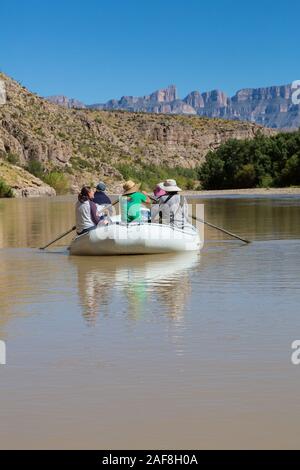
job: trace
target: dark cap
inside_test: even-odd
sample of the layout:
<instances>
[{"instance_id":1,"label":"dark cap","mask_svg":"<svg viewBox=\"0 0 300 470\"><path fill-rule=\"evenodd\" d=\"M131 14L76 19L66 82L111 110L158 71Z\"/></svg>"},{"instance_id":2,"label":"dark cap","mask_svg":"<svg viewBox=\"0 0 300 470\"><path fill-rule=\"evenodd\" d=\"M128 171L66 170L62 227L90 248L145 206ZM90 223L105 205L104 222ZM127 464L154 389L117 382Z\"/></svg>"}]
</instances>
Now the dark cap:
<instances>
[{"instance_id":1,"label":"dark cap","mask_svg":"<svg viewBox=\"0 0 300 470\"><path fill-rule=\"evenodd\" d=\"M105 183L101 182L96 186L96 189L99 191L104 191L106 190L106 186Z\"/></svg>"}]
</instances>

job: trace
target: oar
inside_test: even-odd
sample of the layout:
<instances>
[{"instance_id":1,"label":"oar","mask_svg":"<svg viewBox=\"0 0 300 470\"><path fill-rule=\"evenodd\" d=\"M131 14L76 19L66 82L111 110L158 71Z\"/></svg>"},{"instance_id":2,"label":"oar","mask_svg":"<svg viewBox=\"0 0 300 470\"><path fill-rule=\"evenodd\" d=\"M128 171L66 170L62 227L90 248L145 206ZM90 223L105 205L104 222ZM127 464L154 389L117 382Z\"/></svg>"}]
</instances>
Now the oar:
<instances>
[{"instance_id":1,"label":"oar","mask_svg":"<svg viewBox=\"0 0 300 470\"><path fill-rule=\"evenodd\" d=\"M40 247L40 250L44 250L45 249L56 242L57 241L74 231L76 228L76 226L73 226L72 228L65 232L61 235L46 245L42 247Z\"/></svg>"},{"instance_id":2,"label":"oar","mask_svg":"<svg viewBox=\"0 0 300 470\"><path fill-rule=\"evenodd\" d=\"M251 243L251 241L244 239L233 233L226 230L211 223L205 221L192 215L192 217L193 219L206 225L222 232L243 242L247 244Z\"/></svg>"},{"instance_id":3,"label":"oar","mask_svg":"<svg viewBox=\"0 0 300 470\"><path fill-rule=\"evenodd\" d=\"M220 231L243 242L250 245L251 241L244 239L235 234L224 229L215 225L198 218L192 215L192 218L197 221L207 225L208 226L215 229ZM152 196L148 195L148 196L153 202L157 202L157 199L154 199Z\"/></svg>"},{"instance_id":4,"label":"oar","mask_svg":"<svg viewBox=\"0 0 300 470\"><path fill-rule=\"evenodd\" d=\"M52 241L50 242L46 245L42 247L40 247L40 250L44 250L45 249L56 242L57 241L58 241L62 238L74 231L76 228L76 226L73 226L72 228L65 232L61 235ZM119 202L118 198L115 202L105 208L105 210L110 208L111 207L115 205Z\"/></svg>"}]
</instances>

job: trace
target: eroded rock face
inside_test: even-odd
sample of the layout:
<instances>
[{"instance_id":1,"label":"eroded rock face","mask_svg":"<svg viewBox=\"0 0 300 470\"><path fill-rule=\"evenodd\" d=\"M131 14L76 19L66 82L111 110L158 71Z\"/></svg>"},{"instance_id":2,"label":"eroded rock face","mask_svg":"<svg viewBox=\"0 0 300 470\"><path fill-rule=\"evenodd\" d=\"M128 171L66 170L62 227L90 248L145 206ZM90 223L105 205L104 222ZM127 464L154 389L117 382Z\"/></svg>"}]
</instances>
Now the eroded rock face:
<instances>
[{"instance_id":1,"label":"eroded rock face","mask_svg":"<svg viewBox=\"0 0 300 470\"><path fill-rule=\"evenodd\" d=\"M5 154L13 154L18 156L21 164L25 164L26 162L24 154L24 150L21 143L12 135L7 131L3 128L1 129L0 127L0 153Z\"/></svg>"},{"instance_id":2,"label":"eroded rock face","mask_svg":"<svg viewBox=\"0 0 300 470\"><path fill-rule=\"evenodd\" d=\"M300 106L292 102L292 90L291 85L264 87L266 88L246 89L240 90L231 98L220 90L214 90L202 93L198 91L194 91L190 93L182 100L178 98L178 94L175 86L171 85L165 89L158 90L152 94L141 97L124 96L119 100L111 100L104 104L89 105L88 108L109 110L116 109L129 111L158 113L169 114L195 114L214 118L219 117L234 120L244 120L258 123L267 127L278 128L298 128L300 125ZM60 104L61 100L59 98L55 103Z\"/></svg>"},{"instance_id":3,"label":"eroded rock face","mask_svg":"<svg viewBox=\"0 0 300 470\"><path fill-rule=\"evenodd\" d=\"M55 190L48 185L25 170L17 166L8 164L8 163L0 160L0 178L4 180L12 189L15 197L30 197L51 196L55 196L56 194Z\"/></svg>"},{"instance_id":4,"label":"eroded rock face","mask_svg":"<svg viewBox=\"0 0 300 470\"><path fill-rule=\"evenodd\" d=\"M51 103L57 104L66 108L75 108L82 109L86 108L86 105L80 101L75 99L69 98L63 95L53 95L55 96L51 96L47 97L48 101L53 102Z\"/></svg>"},{"instance_id":5,"label":"eroded rock face","mask_svg":"<svg viewBox=\"0 0 300 470\"><path fill-rule=\"evenodd\" d=\"M281 98L287 100L291 98L291 86L275 86L271 87L252 89L243 89L237 92L235 96L232 98L232 102L244 102L268 100L275 100Z\"/></svg>"},{"instance_id":6,"label":"eroded rock face","mask_svg":"<svg viewBox=\"0 0 300 470\"><path fill-rule=\"evenodd\" d=\"M175 85L170 85L165 89L161 89L151 94L149 100L152 102L159 102L157 103L166 102L171 102L177 100L177 90Z\"/></svg>"},{"instance_id":7,"label":"eroded rock face","mask_svg":"<svg viewBox=\"0 0 300 470\"><path fill-rule=\"evenodd\" d=\"M216 149L223 143L232 138L241 139L252 139L261 130L255 125L246 124L238 129L225 126L207 127L204 133L201 128L196 128L192 126L183 126L178 123L171 124L173 125L152 123L144 126L140 128L141 135L145 136L149 142L154 144L163 145L165 150L165 155L177 153L177 159L171 162L171 166L179 165L179 158L181 166L195 166L204 158L208 150L212 150ZM265 130L266 134L272 135L272 131Z\"/></svg>"},{"instance_id":8,"label":"eroded rock face","mask_svg":"<svg viewBox=\"0 0 300 470\"><path fill-rule=\"evenodd\" d=\"M210 99L210 103L205 101L205 105L203 109L198 110L199 115L210 117L219 117L229 119L236 119L255 122L267 127L280 129L289 128L298 128L300 124L300 107L292 102L292 92L291 85L252 89L243 89L239 91L231 98L227 98L227 102L221 99L215 99L215 104Z\"/></svg>"},{"instance_id":9,"label":"eroded rock face","mask_svg":"<svg viewBox=\"0 0 300 470\"><path fill-rule=\"evenodd\" d=\"M204 107L207 106L214 105L218 107L224 107L228 105L228 99L227 95L223 92L219 90L213 90L213 91L202 93L202 97L204 102Z\"/></svg>"},{"instance_id":10,"label":"eroded rock face","mask_svg":"<svg viewBox=\"0 0 300 470\"><path fill-rule=\"evenodd\" d=\"M197 91L193 91L185 97L183 101L196 110L201 109L199 108L204 108L204 100L201 94Z\"/></svg>"}]
</instances>

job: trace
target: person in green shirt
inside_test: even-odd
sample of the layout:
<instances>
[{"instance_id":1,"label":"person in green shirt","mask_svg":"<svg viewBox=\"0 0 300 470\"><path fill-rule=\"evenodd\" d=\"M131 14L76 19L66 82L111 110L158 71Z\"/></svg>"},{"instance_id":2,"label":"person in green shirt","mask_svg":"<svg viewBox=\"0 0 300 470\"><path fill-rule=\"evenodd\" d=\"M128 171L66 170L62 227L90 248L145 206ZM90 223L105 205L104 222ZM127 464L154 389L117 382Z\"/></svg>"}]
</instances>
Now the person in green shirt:
<instances>
[{"instance_id":1,"label":"person in green shirt","mask_svg":"<svg viewBox=\"0 0 300 470\"><path fill-rule=\"evenodd\" d=\"M141 211L141 204L151 204L151 200L149 198L146 193L140 191L140 184L135 183L130 180L125 182L123 186L123 194L122 199L125 203L126 208L126 212L125 216L127 220L127 224L134 221L138 221L142 220ZM122 213L122 221L124 215Z\"/></svg>"}]
</instances>

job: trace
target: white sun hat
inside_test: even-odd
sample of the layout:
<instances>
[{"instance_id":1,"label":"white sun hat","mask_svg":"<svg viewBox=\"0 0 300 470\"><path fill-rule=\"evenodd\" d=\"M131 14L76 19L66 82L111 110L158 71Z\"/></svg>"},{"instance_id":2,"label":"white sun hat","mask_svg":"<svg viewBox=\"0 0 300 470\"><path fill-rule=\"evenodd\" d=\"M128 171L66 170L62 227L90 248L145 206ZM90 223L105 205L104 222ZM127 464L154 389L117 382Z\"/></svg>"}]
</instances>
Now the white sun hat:
<instances>
[{"instance_id":1,"label":"white sun hat","mask_svg":"<svg viewBox=\"0 0 300 470\"><path fill-rule=\"evenodd\" d=\"M168 179L164 181L164 182L160 187L166 191L167 192L176 192L183 191L177 185L176 180L170 179Z\"/></svg>"}]
</instances>

